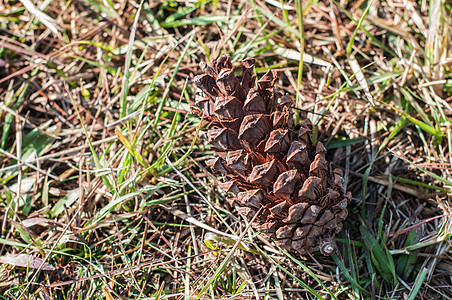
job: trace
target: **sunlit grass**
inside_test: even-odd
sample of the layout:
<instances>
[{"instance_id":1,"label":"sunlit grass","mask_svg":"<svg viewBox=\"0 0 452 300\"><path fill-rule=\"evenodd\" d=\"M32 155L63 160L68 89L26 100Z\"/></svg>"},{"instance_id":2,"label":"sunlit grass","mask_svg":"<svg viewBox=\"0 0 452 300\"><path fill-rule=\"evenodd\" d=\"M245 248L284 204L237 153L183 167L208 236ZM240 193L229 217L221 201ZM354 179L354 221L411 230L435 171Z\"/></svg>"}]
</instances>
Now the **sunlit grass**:
<instances>
[{"instance_id":1,"label":"sunlit grass","mask_svg":"<svg viewBox=\"0 0 452 300\"><path fill-rule=\"evenodd\" d=\"M395 7L384 1L255 1L245 2L200 1L187 3L172 1L134 3L85 1L79 2L36 2L0 3L0 182L1 211L0 255L26 253L57 268L55 272L15 266L14 261L0 265L0 299L178 299L263 298L356 299L429 297L438 291L450 296L444 281L431 281L439 261L449 256L447 244L451 234L450 201L452 182L451 33L451 5L437 0L422 3L397 1ZM317 255L302 257L283 251L257 233L224 200L225 196L216 186L216 176L204 164L213 154L203 142L204 122L190 111L194 97L193 76L200 73L199 61L214 59L221 54L230 54L235 65L247 56L257 57L256 73L277 70L279 92L293 97L297 120L307 117L315 121L314 139L325 142L333 167L343 168L353 200L349 205L349 218L337 240L339 251L330 258ZM427 263L432 256L436 263Z\"/></svg>"}]
</instances>

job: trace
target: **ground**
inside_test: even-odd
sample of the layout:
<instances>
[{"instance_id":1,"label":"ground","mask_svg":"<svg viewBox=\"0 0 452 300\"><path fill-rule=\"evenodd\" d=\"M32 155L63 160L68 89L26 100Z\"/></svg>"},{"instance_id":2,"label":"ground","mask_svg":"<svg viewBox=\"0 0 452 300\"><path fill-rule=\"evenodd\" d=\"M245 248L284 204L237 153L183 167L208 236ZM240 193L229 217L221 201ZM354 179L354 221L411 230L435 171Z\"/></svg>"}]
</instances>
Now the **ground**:
<instances>
[{"instance_id":1,"label":"ground","mask_svg":"<svg viewBox=\"0 0 452 300\"><path fill-rule=\"evenodd\" d=\"M450 258L452 167L452 12L450 0L390 1L288 1L284 0L224 1L51 1L0 1L0 222L0 299L427 299L452 299L452 262ZM214 155L201 134L206 125L191 110L195 91L192 79L202 72L198 64L229 53L236 68L245 57L255 57L258 78L271 68L278 73L277 89L292 98L297 119L309 118L315 126L313 139L325 143L332 166L343 169L347 188L352 194L348 218L337 238L338 251L330 257L316 253L304 256L287 253L254 231L228 202L218 184L222 179L205 164Z\"/></svg>"}]
</instances>

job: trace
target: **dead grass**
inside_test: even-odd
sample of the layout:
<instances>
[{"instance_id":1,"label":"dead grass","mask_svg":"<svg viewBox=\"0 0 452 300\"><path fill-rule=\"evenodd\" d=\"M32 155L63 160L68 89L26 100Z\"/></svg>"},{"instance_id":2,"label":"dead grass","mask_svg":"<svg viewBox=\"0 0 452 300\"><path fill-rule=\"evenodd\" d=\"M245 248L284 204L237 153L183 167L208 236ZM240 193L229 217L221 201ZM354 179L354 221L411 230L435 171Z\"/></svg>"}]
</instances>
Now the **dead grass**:
<instances>
[{"instance_id":1,"label":"dead grass","mask_svg":"<svg viewBox=\"0 0 452 300\"><path fill-rule=\"evenodd\" d=\"M37 1L0 1L0 178L1 182L0 299L337 299L452 299L450 236L452 232L450 198L452 186L452 87L451 1L271 1L166 1L158 2ZM325 142L333 165L344 169L348 188L353 194L350 215L338 239L340 250L335 256L293 257L257 235L227 202L205 162L213 154L198 137L201 120L189 113L193 92L191 80L199 72L198 62L228 53L236 63L247 56L256 57L258 75L271 67L279 72L279 88L296 99L297 119L308 117L317 125L314 138Z\"/></svg>"}]
</instances>

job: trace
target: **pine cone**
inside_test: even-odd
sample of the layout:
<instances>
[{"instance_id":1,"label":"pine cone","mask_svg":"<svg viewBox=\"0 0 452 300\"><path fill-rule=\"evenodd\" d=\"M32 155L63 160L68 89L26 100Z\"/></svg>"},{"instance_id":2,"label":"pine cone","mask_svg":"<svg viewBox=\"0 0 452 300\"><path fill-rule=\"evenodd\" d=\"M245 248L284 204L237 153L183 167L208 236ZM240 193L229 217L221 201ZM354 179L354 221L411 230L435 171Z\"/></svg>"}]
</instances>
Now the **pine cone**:
<instances>
[{"instance_id":1,"label":"pine cone","mask_svg":"<svg viewBox=\"0 0 452 300\"><path fill-rule=\"evenodd\" d=\"M342 229L342 223L347 216L347 204L352 196L344 190L343 172L339 169L332 170L330 164L325 160L326 149L320 142L314 147L311 140L312 126L308 119L295 126L292 112L290 108L291 102L287 96L279 98L273 87L278 76L275 71L270 70L257 82L254 73L254 59L248 58L242 61L242 73L241 80L235 76L229 56L222 56L208 66L202 62L201 67L205 74L195 77L194 82L198 89L194 100L199 113L213 126L207 133L207 139L218 156L206 163L219 172L228 180L221 184L224 190L236 196L228 199L231 204L235 204L241 214L250 219L258 212L257 221L252 224L255 229L265 234L283 248L305 254L319 250L325 255L331 255L337 248L332 238Z\"/></svg>"}]
</instances>

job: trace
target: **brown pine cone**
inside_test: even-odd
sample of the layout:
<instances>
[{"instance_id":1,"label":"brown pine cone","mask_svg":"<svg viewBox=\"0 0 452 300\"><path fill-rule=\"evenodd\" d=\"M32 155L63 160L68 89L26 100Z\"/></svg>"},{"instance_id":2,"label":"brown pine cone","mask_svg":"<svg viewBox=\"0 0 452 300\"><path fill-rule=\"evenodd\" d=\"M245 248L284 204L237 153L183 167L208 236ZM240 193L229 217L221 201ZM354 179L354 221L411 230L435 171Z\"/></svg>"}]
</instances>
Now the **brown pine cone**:
<instances>
[{"instance_id":1,"label":"brown pine cone","mask_svg":"<svg viewBox=\"0 0 452 300\"><path fill-rule=\"evenodd\" d=\"M240 79L235 76L229 56L222 56L209 66L205 64L200 65L205 74L195 77L194 82L198 89L195 100L198 111L213 126L207 133L208 140L218 157L208 161L208 165L221 173L228 180L221 185L224 190L235 195L227 200L236 205L240 213L250 219L258 212L256 222L252 224L256 230L267 235L283 248L303 254L319 250L325 255L333 254L336 248L333 238L342 228L342 223L347 216L347 204L352 196L344 190L343 172L339 169L332 170L330 164L325 160L326 149L320 142L314 147L311 140L312 127L308 119L295 126L292 112L290 108L291 102L287 97L278 98L273 86L278 76L275 71L270 70L257 82L254 73L254 59L248 58L242 61L242 75Z\"/></svg>"}]
</instances>

